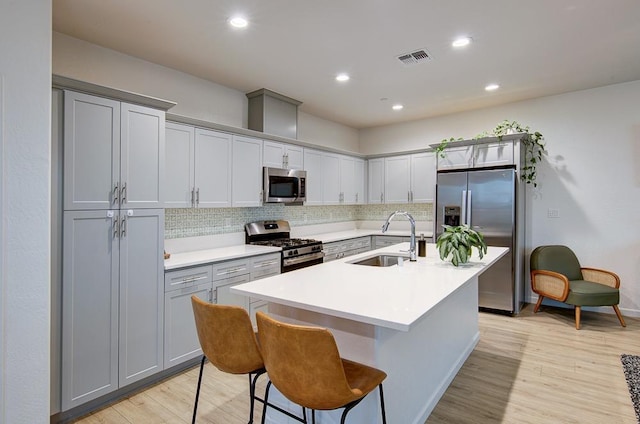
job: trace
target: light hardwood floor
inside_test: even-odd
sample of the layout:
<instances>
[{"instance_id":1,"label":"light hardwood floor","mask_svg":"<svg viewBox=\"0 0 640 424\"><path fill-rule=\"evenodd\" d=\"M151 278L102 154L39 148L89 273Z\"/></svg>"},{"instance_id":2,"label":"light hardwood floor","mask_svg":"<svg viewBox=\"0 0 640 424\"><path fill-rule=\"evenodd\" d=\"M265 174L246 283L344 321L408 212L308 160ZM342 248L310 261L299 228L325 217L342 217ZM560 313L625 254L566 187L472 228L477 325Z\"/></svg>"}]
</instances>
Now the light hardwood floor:
<instances>
[{"instance_id":1,"label":"light hardwood floor","mask_svg":"<svg viewBox=\"0 0 640 424\"><path fill-rule=\"evenodd\" d=\"M541 424L552 423L637 424L620 361L620 353L640 355L640 319L625 317L628 327L622 328L613 314L582 313L582 330L575 330L572 310L544 307L536 315L532 313L533 305L528 305L517 318L485 313L480 314L480 342L433 411L426 424L457 423L478 423ZM124 424L190 423L198 372L195 368L81 419L76 423L87 424L103 423ZM229 376L206 364L198 413L198 423L246 424L248 415L248 381L246 376ZM261 403L256 408L255 423L261 416ZM258 390L263 393L264 382Z\"/></svg>"}]
</instances>

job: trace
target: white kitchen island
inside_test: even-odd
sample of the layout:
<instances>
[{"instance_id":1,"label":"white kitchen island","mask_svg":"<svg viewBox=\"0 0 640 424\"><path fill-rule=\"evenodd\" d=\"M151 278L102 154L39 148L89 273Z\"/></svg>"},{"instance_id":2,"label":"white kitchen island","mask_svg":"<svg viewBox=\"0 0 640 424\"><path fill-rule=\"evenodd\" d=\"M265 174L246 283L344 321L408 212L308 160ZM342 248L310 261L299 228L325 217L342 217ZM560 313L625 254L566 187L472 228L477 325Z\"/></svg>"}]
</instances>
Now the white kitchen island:
<instances>
[{"instance_id":1,"label":"white kitchen island","mask_svg":"<svg viewBox=\"0 0 640 424\"><path fill-rule=\"evenodd\" d=\"M479 340L478 315L478 276L508 251L505 247L490 247L482 260L474 256L469 264L457 267L438 259L435 245L427 244L427 256L414 262L404 261L403 266L377 267L358 265L351 263L379 253L398 253L409 248L408 242L237 286L231 289L235 293L269 301L269 314L286 322L327 327L333 332L342 356L383 370L389 375L383 383L388 424L423 424ZM378 391L374 391L347 416L347 423L371 424L380 422ZM319 423L338 423L341 410L316 414ZM272 409L268 409L267 422L274 423L295 422ZM294 405L285 405L298 414L300 408Z\"/></svg>"}]
</instances>

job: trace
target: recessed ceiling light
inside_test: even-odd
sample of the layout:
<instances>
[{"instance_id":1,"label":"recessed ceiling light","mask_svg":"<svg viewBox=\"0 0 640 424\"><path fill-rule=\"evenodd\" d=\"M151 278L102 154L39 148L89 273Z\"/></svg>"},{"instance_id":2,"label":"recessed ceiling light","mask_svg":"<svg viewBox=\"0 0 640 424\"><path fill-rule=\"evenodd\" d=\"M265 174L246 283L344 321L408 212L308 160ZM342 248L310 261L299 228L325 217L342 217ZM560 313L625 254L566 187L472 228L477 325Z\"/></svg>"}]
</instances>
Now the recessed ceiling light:
<instances>
[{"instance_id":1,"label":"recessed ceiling light","mask_svg":"<svg viewBox=\"0 0 640 424\"><path fill-rule=\"evenodd\" d=\"M335 79L340 82L344 82L349 80L350 78L348 74L342 73L340 74L338 74Z\"/></svg>"},{"instance_id":2,"label":"recessed ceiling light","mask_svg":"<svg viewBox=\"0 0 640 424\"><path fill-rule=\"evenodd\" d=\"M403 105L401 104L396 104L392 106L392 109L395 110L401 110L403 109Z\"/></svg>"},{"instance_id":3,"label":"recessed ceiling light","mask_svg":"<svg viewBox=\"0 0 640 424\"><path fill-rule=\"evenodd\" d=\"M492 91L497 90L500 86L497 84L490 84L486 86L485 85L485 90L488 91Z\"/></svg>"},{"instance_id":4,"label":"recessed ceiling light","mask_svg":"<svg viewBox=\"0 0 640 424\"><path fill-rule=\"evenodd\" d=\"M243 28L247 27L248 23L248 22L244 17L240 16L235 16L230 18L228 22L232 26L236 28Z\"/></svg>"},{"instance_id":5,"label":"recessed ceiling light","mask_svg":"<svg viewBox=\"0 0 640 424\"><path fill-rule=\"evenodd\" d=\"M462 37L458 38L452 42L452 46L457 48L466 46L470 44L471 40L471 38L469 37Z\"/></svg>"}]
</instances>

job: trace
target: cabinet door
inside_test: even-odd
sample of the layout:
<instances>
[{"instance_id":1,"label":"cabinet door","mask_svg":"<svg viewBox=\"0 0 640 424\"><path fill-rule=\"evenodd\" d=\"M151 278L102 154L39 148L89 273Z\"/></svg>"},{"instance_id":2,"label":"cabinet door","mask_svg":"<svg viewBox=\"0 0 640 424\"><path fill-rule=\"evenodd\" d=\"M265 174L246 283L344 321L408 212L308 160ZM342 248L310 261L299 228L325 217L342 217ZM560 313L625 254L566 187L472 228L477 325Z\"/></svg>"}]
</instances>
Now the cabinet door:
<instances>
[{"instance_id":1,"label":"cabinet door","mask_svg":"<svg viewBox=\"0 0 640 424\"><path fill-rule=\"evenodd\" d=\"M65 411L116 390L118 386L118 238L114 237L114 223L118 219L117 211L70 211L64 213L63 256L63 272L62 295L63 300L62 323L61 408Z\"/></svg>"},{"instance_id":2,"label":"cabinet door","mask_svg":"<svg viewBox=\"0 0 640 424\"><path fill-rule=\"evenodd\" d=\"M368 160L368 204L379 204L384 203L384 159L382 158Z\"/></svg>"},{"instance_id":3,"label":"cabinet door","mask_svg":"<svg viewBox=\"0 0 640 424\"><path fill-rule=\"evenodd\" d=\"M233 136L232 169L232 206L237 207L243 207L262 206L262 140L247 137Z\"/></svg>"},{"instance_id":4,"label":"cabinet door","mask_svg":"<svg viewBox=\"0 0 640 424\"><path fill-rule=\"evenodd\" d=\"M458 169L464 169L472 167L473 157L473 145L466 146L448 147L444 152L446 157L437 157L437 170Z\"/></svg>"},{"instance_id":5,"label":"cabinet door","mask_svg":"<svg viewBox=\"0 0 640 424\"><path fill-rule=\"evenodd\" d=\"M236 285L249 282L250 280L250 273L239 275L215 282L217 295L216 296L218 304L240 306L244 308L249 312L249 298L245 296L236 294L230 292L230 288Z\"/></svg>"},{"instance_id":6,"label":"cabinet door","mask_svg":"<svg viewBox=\"0 0 640 424\"><path fill-rule=\"evenodd\" d=\"M505 141L503 142L480 144L474 146L474 167L484 167L510 165L514 164L514 146L512 141Z\"/></svg>"},{"instance_id":7,"label":"cabinet door","mask_svg":"<svg viewBox=\"0 0 640 424\"><path fill-rule=\"evenodd\" d=\"M120 214L120 252L119 313L119 383L122 387L163 370L163 320L164 298L164 265L163 254L164 232L164 211L160 209L122 210Z\"/></svg>"},{"instance_id":8,"label":"cabinet door","mask_svg":"<svg viewBox=\"0 0 640 424\"><path fill-rule=\"evenodd\" d=\"M106 209L119 207L115 194L120 192L114 188L119 184L120 168L120 102L65 90L64 97L64 210Z\"/></svg>"},{"instance_id":9,"label":"cabinet door","mask_svg":"<svg viewBox=\"0 0 640 424\"><path fill-rule=\"evenodd\" d=\"M192 206L192 191L194 188L194 154L195 132L194 127L179 124L167 123L165 130L165 203L165 208L187 208Z\"/></svg>"},{"instance_id":10,"label":"cabinet door","mask_svg":"<svg viewBox=\"0 0 640 424\"><path fill-rule=\"evenodd\" d=\"M285 146L283 144L265 140L263 146L263 166L267 167L282 168L286 168Z\"/></svg>"},{"instance_id":11,"label":"cabinet door","mask_svg":"<svg viewBox=\"0 0 640 424\"><path fill-rule=\"evenodd\" d=\"M355 159L354 183L355 193L355 204L365 204L365 161L362 159Z\"/></svg>"},{"instance_id":12,"label":"cabinet door","mask_svg":"<svg viewBox=\"0 0 640 424\"><path fill-rule=\"evenodd\" d=\"M196 207L230 207L232 196L231 178L232 170L231 166L232 150L232 138L230 134L201 129L195 129L195 173L193 198Z\"/></svg>"},{"instance_id":13,"label":"cabinet door","mask_svg":"<svg viewBox=\"0 0 640 424\"><path fill-rule=\"evenodd\" d=\"M165 141L165 112L147 107L122 103L121 108L121 149L120 164L121 208L163 208L163 193Z\"/></svg>"},{"instance_id":14,"label":"cabinet door","mask_svg":"<svg viewBox=\"0 0 640 424\"><path fill-rule=\"evenodd\" d=\"M292 169L303 170L304 168L304 163L303 148L299 146L287 145L285 153L286 164L286 168Z\"/></svg>"},{"instance_id":15,"label":"cabinet door","mask_svg":"<svg viewBox=\"0 0 640 424\"><path fill-rule=\"evenodd\" d=\"M410 199L410 156L406 155L385 158L385 189L386 203L407 203Z\"/></svg>"},{"instance_id":16,"label":"cabinet door","mask_svg":"<svg viewBox=\"0 0 640 424\"><path fill-rule=\"evenodd\" d=\"M198 338L191 301L191 296L195 295L204 301L212 302L212 282L183 289L175 290L165 293L164 348L164 369L166 369L196 357L202 355L202 350Z\"/></svg>"},{"instance_id":17,"label":"cabinet door","mask_svg":"<svg viewBox=\"0 0 640 424\"><path fill-rule=\"evenodd\" d=\"M436 168L435 153L431 152L416 154L411 155L411 203L418 203L434 202L435 198L436 176Z\"/></svg>"},{"instance_id":18,"label":"cabinet door","mask_svg":"<svg viewBox=\"0 0 640 424\"><path fill-rule=\"evenodd\" d=\"M340 157L340 199L340 203L345 204L356 204L355 163L355 158L346 156Z\"/></svg>"},{"instance_id":19,"label":"cabinet door","mask_svg":"<svg viewBox=\"0 0 640 424\"><path fill-rule=\"evenodd\" d=\"M324 153L322 157L323 179L322 177L323 197L323 204L327 205L340 204L341 194L340 160L340 155Z\"/></svg>"},{"instance_id":20,"label":"cabinet door","mask_svg":"<svg viewBox=\"0 0 640 424\"><path fill-rule=\"evenodd\" d=\"M322 205L323 201L323 189L322 191L324 171L323 170L322 158L323 156L321 152L309 149L304 149L304 159L305 169L307 173L307 178L306 185L307 195L305 205Z\"/></svg>"}]
</instances>

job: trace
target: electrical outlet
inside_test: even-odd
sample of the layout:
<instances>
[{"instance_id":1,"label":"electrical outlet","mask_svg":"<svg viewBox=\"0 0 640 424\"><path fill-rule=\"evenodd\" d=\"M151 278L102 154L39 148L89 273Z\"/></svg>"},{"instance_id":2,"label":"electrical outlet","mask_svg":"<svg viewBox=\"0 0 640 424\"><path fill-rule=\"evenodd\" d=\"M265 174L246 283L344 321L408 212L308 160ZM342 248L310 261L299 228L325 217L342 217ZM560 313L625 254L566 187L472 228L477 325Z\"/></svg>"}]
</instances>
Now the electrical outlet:
<instances>
[{"instance_id":1,"label":"electrical outlet","mask_svg":"<svg viewBox=\"0 0 640 424\"><path fill-rule=\"evenodd\" d=\"M308 222L308 217L306 213L304 214L303 215L303 219L305 223Z\"/></svg>"},{"instance_id":2,"label":"electrical outlet","mask_svg":"<svg viewBox=\"0 0 640 424\"><path fill-rule=\"evenodd\" d=\"M560 216L559 210L557 209L555 209L549 208L547 212L547 217L550 218L559 218Z\"/></svg>"},{"instance_id":3,"label":"electrical outlet","mask_svg":"<svg viewBox=\"0 0 640 424\"><path fill-rule=\"evenodd\" d=\"M225 218L224 221L224 226L226 227L230 227L231 225L231 218Z\"/></svg>"}]
</instances>

